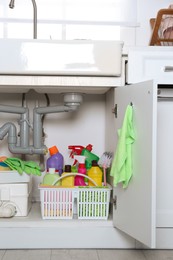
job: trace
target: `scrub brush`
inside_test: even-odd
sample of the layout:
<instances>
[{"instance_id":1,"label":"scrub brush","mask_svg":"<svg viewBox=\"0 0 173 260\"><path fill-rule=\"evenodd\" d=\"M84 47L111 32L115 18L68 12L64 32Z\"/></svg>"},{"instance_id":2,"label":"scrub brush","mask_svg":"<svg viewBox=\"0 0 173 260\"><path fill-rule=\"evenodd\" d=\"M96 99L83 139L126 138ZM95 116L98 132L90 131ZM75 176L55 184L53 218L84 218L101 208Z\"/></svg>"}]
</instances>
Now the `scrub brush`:
<instances>
[{"instance_id":1,"label":"scrub brush","mask_svg":"<svg viewBox=\"0 0 173 260\"><path fill-rule=\"evenodd\" d=\"M98 162L99 166L103 168L104 178L104 186L108 185L107 184L106 177L106 169L110 167L112 161L113 155L113 153L109 152L104 152L102 156L100 158Z\"/></svg>"}]
</instances>

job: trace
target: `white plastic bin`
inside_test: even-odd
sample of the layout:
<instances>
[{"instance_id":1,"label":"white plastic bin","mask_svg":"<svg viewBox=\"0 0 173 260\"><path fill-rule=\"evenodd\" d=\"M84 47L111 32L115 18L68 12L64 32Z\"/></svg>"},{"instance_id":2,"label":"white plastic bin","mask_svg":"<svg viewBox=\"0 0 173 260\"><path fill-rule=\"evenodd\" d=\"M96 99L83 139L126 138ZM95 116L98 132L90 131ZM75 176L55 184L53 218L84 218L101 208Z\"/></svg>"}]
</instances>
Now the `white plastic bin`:
<instances>
[{"instance_id":1,"label":"white plastic bin","mask_svg":"<svg viewBox=\"0 0 173 260\"><path fill-rule=\"evenodd\" d=\"M108 219L111 188L110 185L106 187L87 187L89 186L83 187L65 188L58 186L59 187L51 186L47 187L42 185L39 186L40 192L41 210L41 214L43 219L73 219L74 211L77 202L77 215L78 219Z\"/></svg>"},{"instance_id":2,"label":"white plastic bin","mask_svg":"<svg viewBox=\"0 0 173 260\"><path fill-rule=\"evenodd\" d=\"M31 208L32 204L32 178L24 173L20 176L21 175L17 172L13 171L9 172L0 172L0 196L1 206L4 206L10 203L10 204L14 205L16 209L16 213L15 216L27 216Z\"/></svg>"},{"instance_id":3,"label":"white plastic bin","mask_svg":"<svg viewBox=\"0 0 173 260\"><path fill-rule=\"evenodd\" d=\"M78 195L77 203L78 219L107 219L109 214L109 210L110 194L111 190L108 186L108 188L105 187L101 188L95 187L89 188L79 188Z\"/></svg>"}]
</instances>

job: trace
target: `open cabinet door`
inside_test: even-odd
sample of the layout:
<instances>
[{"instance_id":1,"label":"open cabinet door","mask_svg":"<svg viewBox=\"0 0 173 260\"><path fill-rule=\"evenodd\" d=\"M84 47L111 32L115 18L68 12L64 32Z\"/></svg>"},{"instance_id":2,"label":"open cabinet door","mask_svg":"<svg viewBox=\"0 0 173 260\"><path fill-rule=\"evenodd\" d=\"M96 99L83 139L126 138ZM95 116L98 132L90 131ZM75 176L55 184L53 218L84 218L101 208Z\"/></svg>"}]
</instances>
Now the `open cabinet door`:
<instances>
[{"instance_id":1,"label":"open cabinet door","mask_svg":"<svg viewBox=\"0 0 173 260\"><path fill-rule=\"evenodd\" d=\"M122 125L126 108L132 101L133 107L133 119L136 136L135 142L132 146L133 168L133 175L127 188L123 190L121 182L114 189L114 196L116 199L116 204L113 213L113 218L114 226L151 248L155 248L156 218L156 131L157 109L157 86L153 84L153 81L148 81L146 82L115 89L115 104L117 104L117 117L115 120L116 130L122 127ZM117 130L115 134L117 136Z\"/></svg>"}]
</instances>

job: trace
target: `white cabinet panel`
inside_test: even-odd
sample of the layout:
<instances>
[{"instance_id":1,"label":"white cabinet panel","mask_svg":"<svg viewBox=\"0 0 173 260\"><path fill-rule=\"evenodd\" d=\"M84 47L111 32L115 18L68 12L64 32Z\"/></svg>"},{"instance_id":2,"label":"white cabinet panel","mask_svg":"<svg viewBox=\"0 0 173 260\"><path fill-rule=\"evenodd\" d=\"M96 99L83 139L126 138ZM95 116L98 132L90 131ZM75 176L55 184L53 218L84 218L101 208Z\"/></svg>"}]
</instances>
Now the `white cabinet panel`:
<instances>
[{"instance_id":1,"label":"white cabinet panel","mask_svg":"<svg viewBox=\"0 0 173 260\"><path fill-rule=\"evenodd\" d=\"M172 84L173 74L173 47L168 47L148 46L150 47L132 48L129 50L128 59L128 83L135 83L148 80L155 79L158 83L159 84Z\"/></svg>"},{"instance_id":2,"label":"white cabinet panel","mask_svg":"<svg viewBox=\"0 0 173 260\"><path fill-rule=\"evenodd\" d=\"M117 206L113 213L114 223L115 226L126 233L149 247L155 247L155 239L156 225L155 221L156 215L156 151L156 133L157 99L157 88L152 81L147 82L117 89L115 91L115 103L118 107L118 113L116 121L116 127L121 128L124 115L127 105L131 102L133 103L134 115L134 125L136 133L136 140L133 146L132 152L133 156L133 176L129 185L126 189L123 189L121 184L114 188L114 194L117 198Z\"/></svg>"},{"instance_id":3,"label":"white cabinet panel","mask_svg":"<svg viewBox=\"0 0 173 260\"><path fill-rule=\"evenodd\" d=\"M173 180L173 115L172 117L173 109L173 98L171 98L166 100L162 99L163 100L158 101L158 120L157 127L158 131L157 138L157 192L157 227L167 228L169 227L173 227L173 190L172 186ZM161 96L173 96L173 89L165 90L161 92Z\"/></svg>"}]
</instances>

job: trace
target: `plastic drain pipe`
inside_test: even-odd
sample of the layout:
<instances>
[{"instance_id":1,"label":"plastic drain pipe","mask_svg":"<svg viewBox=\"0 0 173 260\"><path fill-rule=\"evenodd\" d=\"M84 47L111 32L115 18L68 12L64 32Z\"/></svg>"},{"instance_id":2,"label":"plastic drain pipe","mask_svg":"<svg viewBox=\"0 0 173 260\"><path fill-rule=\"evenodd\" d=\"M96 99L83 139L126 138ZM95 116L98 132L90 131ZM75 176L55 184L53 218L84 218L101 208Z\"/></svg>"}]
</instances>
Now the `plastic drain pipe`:
<instances>
[{"instance_id":1,"label":"plastic drain pipe","mask_svg":"<svg viewBox=\"0 0 173 260\"><path fill-rule=\"evenodd\" d=\"M0 139L2 140L7 133L8 135L8 140L9 148L10 152L15 153L20 153L20 148L25 149L23 148L28 147L29 143L29 124L28 126L29 111L27 107L20 107L12 106L0 105L0 112L16 114L20 114L21 116L19 123L20 125L20 146L17 146L17 134L16 127L13 123L9 122L3 125L0 129Z\"/></svg>"},{"instance_id":2,"label":"plastic drain pipe","mask_svg":"<svg viewBox=\"0 0 173 260\"><path fill-rule=\"evenodd\" d=\"M39 107L34 109L34 117L33 124L34 134L33 139L34 147L37 148L41 147L43 145L42 142L42 124L41 119L43 115L44 114L57 113L64 112L68 112L76 110L76 107L60 106L57 106L53 107Z\"/></svg>"},{"instance_id":3,"label":"plastic drain pipe","mask_svg":"<svg viewBox=\"0 0 173 260\"><path fill-rule=\"evenodd\" d=\"M33 140L34 144L34 147L37 148L41 147L43 145L42 142L42 124L41 119L44 114L56 113L65 112L76 111L83 101L83 97L81 93L65 93L64 96L64 106L57 106L39 107L34 108L33 121L34 128L33 126L34 132Z\"/></svg>"},{"instance_id":4,"label":"plastic drain pipe","mask_svg":"<svg viewBox=\"0 0 173 260\"><path fill-rule=\"evenodd\" d=\"M27 107L20 107L0 105L0 112L19 114L21 114L20 127L20 146L17 145L17 141L16 126L10 122L3 125L0 129L0 140L2 140L7 133L8 135L8 145L10 153L19 154L47 154L47 147L43 144L42 135L42 124L41 119L44 114L55 113L75 111L79 106L83 100L82 94L74 93L65 93L64 96L64 100L65 106L58 106L38 107L34 108L33 115L33 146L29 146L29 111Z\"/></svg>"},{"instance_id":5,"label":"plastic drain pipe","mask_svg":"<svg viewBox=\"0 0 173 260\"><path fill-rule=\"evenodd\" d=\"M29 111L27 107L20 107L12 106L0 105L0 112L18 114L22 115L19 121L20 127L20 143L21 144L17 145L17 132L16 127L13 123L9 122L4 124L0 129L0 140L4 140L3 139L7 133L8 135L8 147L10 152L16 154L46 154L47 150L47 146L40 147L36 149L35 147L31 146L29 146Z\"/></svg>"}]
</instances>

